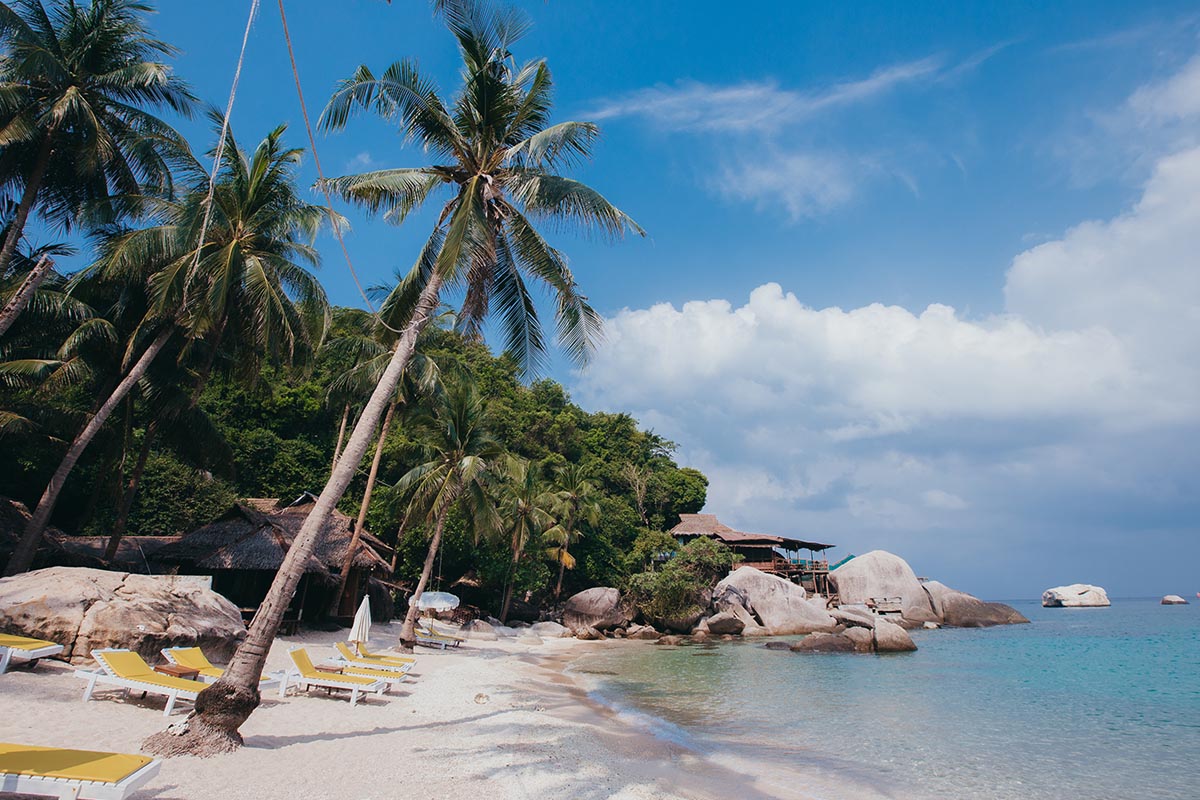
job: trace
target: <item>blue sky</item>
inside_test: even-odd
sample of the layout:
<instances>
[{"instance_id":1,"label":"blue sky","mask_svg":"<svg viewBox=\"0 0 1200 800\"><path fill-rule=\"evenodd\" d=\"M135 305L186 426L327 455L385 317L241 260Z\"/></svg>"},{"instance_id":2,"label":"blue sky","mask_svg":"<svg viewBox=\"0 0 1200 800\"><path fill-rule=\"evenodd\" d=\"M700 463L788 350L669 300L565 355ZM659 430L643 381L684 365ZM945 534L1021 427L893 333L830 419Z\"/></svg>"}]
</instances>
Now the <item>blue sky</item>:
<instances>
[{"instance_id":1,"label":"blue sky","mask_svg":"<svg viewBox=\"0 0 1200 800\"><path fill-rule=\"evenodd\" d=\"M560 118L596 119L605 131L594 161L578 172L644 225L650 236L614 245L556 236L597 308L610 320L608 344L582 374L556 359L551 370L587 407L629 411L680 445L679 457L711 475L709 509L737 527L837 541L843 554L881 547L906 555L918 572L994 597L1030 596L1058 583L1097 582L1116 594L1191 594L1197 586L1200 293L1197 283L1200 219L1200 18L1192 2L767 4L552 1L522 3L535 23L517 56L547 58L555 74ZM455 86L456 52L422 1L292 0L288 12L310 108L317 115L334 84L363 62L377 70L400 57L413 57L449 91ZM176 68L206 99L224 105L249 3L213 0L205 3L164 2L154 27L183 51ZM295 145L305 141L275 3L267 1L254 27L233 121L244 144L285 120ZM426 163L387 124L364 117L318 143L327 173ZM424 214L396 229L346 210L355 225L348 244L366 283L379 282L411 262L432 221ZM337 303L359 302L331 239L322 278ZM196 143L211 140L199 122L184 125Z\"/></svg>"}]
</instances>

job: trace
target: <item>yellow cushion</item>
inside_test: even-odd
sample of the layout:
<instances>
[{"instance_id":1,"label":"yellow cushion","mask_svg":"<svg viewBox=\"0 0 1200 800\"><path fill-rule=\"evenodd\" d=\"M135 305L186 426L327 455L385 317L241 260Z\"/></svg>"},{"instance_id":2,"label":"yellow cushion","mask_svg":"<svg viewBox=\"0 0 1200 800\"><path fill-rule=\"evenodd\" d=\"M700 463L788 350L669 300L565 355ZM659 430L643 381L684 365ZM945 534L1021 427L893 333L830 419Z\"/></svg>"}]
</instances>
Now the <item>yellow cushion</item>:
<instances>
[{"instance_id":1,"label":"yellow cushion","mask_svg":"<svg viewBox=\"0 0 1200 800\"><path fill-rule=\"evenodd\" d=\"M203 653L199 647L181 647L169 649L171 659L178 665L197 670L204 674L209 674L208 670L216 670L216 677L220 676L221 670L215 668Z\"/></svg>"},{"instance_id":2,"label":"yellow cushion","mask_svg":"<svg viewBox=\"0 0 1200 800\"><path fill-rule=\"evenodd\" d=\"M343 668L343 675L353 675L394 681L402 677L399 673L357 666L347 666Z\"/></svg>"},{"instance_id":3,"label":"yellow cushion","mask_svg":"<svg viewBox=\"0 0 1200 800\"><path fill-rule=\"evenodd\" d=\"M153 760L147 756L41 747L20 744L0 743L0 773L110 783L118 783Z\"/></svg>"},{"instance_id":4,"label":"yellow cushion","mask_svg":"<svg viewBox=\"0 0 1200 800\"><path fill-rule=\"evenodd\" d=\"M306 650L299 648L290 652L291 657L302 677L312 680L317 680L350 684L364 685L374 683L373 679L342 673L325 673L316 669Z\"/></svg>"},{"instance_id":5,"label":"yellow cushion","mask_svg":"<svg viewBox=\"0 0 1200 800\"><path fill-rule=\"evenodd\" d=\"M25 650L30 651L40 649L49 646L56 646L56 643L27 637L0 633L0 647L6 647L18 650Z\"/></svg>"},{"instance_id":6,"label":"yellow cushion","mask_svg":"<svg viewBox=\"0 0 1200 800\"><path fill-rule=\"evenodd\" d=\"M372 653L360 645L360 657L366 659L390 663L394 663L398 665L407 664L415 664L416 659L402 656L395 656Z\"/></svg>"},{"instance_id":7,"label":"yellow cushion","mask_svg":"<svg viewBox=\"0 0 1200 800\"><path fill-rule=\"evenodd\" d=\"M193 692L198 692L206 688L206 684L196 681L183 679L154 672L139 654L131 651L116 650L105 652L94 652L95 657L106 665L117 677L162 688Z\"/></svg>"}]
</instances>

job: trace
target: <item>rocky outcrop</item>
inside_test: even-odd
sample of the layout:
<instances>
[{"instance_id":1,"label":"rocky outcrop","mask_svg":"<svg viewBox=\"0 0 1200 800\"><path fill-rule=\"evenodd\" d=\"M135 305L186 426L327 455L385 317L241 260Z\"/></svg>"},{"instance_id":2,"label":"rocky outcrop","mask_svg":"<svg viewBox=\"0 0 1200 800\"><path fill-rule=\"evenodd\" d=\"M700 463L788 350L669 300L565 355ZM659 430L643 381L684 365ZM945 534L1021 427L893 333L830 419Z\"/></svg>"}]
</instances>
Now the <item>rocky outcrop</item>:
<instances>
[{"instance_id":1,"label":"rocky outcrop","mask_svg":"<svg viewBox=\"0 0 1200 800\"><path fill-rule=\"evenodd\" d=\"M64 645L62 658L78 664L89 660L91 650L103 648L129 648L156 662L161 648L177 646L200 646L213 661L226 662L246 633L238 607L209 588L207 578L184 576L151 576L84 568L54 567L0 579L0 631L32 636Z\"/></svg>"},{"instance_id":2,"label":"rocky outcrop","mask_svg":"<svg viewBox=\"0 0 1200 800\"><path fill-rule=\"evenodd\" d=\"M489 641L498 641L499 635L491 624L483 620L476 619L468 623L462 627L461 632L468 640Z\"/></svg>"},{"instance_id":3,"label":"rocky outcrop","mask_svg":"<svg viewBox=\"0 0 1200 800\"><path fill-rule=\"evenodd\" d=\"M730 575L718 583L714 590L712 603L715 610L738 618L743 624L743 635L755 635L747 632L760 627L769 635L788 635L830 630L837 624L829 613L807 602L805 590L796 584L750 567L742 567L732 571Z\"/></svg>"},{"instance_id":4,"label":"rocky outcrop","mask_svg":"<svg viewBox=\"0 0 1200 800\"><path fill-rule=\"evenodd\" d=\"M574 634L576 639L583 640L596 640L605 639L604 634L592 627L587 626L582 628L575 630Z\"/></svg>"},{"instance_id":5,"label":"rocky outcrop","mask_svg":"<svg viewBox=\"0 0 1200 800\"><path fill-rule=\"evenodd\" d=\"M1028 619L1010 606L999 603L985 602L971 595L950 588L938 581L927 581L922 585L929 597L935 615L940 623L952 627L975 628L999 625L1029 623Z\"/></svg>"},{"instance_id":6,"label":"rocky outcrop","mask_svg":"<svg viewBox=\"0 0 1200 800\"><path fill-rule=\"evenodd\" d=\"M842 652L856 652L858 648L854 640L842 634L824 633L819 632L808 635L790 647L793 652L808 652L819 653Z\"/></svg>"},{"instance_id":7,"label":"rocky outcrop","mask_svg":"<svg viewBox=\"0 0 1200 800\"><path fill-rule=\"evenodd\" d=\"M571 630L565 626L553 621L537 622L530 627L533 634L544 639L549 638L563 638L572 636Z\"/></svg>"},{"instance_id":8,"label":"rocky outcrop","mask_svg":"<svg viewBox=\"0 0 1200 800\"><path fill-rule=\"evenodd\" d=\"M682 636L676 635L666 635L659 638L656 642L656 644L671 646L677 646L683 643L684 640Z\"/></svg>"},{"instance_id":9,"label":"rocky outcrop","mask_svg":"<svg viewBox=\"0 0 1200 800\"><path fill-rule=\"evenodd\" d=\"M889 621L879 619L876 623L874 630L874 641L875 651L880 653L917 651L917 647L906 630L902 627Z\"/></svg>"},{"instance_id":10,"label":"rocky outcrop","mask_svg":"<svg viewBox=\"0 0 1200 800\"><path fill-rule=\"evenodd\" d=\"M1111 605L1104 588L1085 584L1074 584L1066 586L1055 587L1045 591L1042 596L1042 607L1106 607Z\"/></svg>"},{"instance_id":11,"label":"rocky outcrop","mask_svg":"<svg viewBox=\"0 0 1200 800\"><path fill-rule=\"evenodd\" d=\"M918 624L928 621L937 621L929 597L909 565L902 558L882 550L876 550L854 558L830 572L830 580L836 588L841 605L865 605L874 599L891 598L900 598L903 618L908 622Z\"/></svg>"},{"instance_id":12,"label":"rocky outcrop","mask_svg":"<svg viewBox=\"0 0 1200 800\"><path fill-rule=\"evenodd\" d=\"M626 638L636 640L657 640L661 635L654 627L646 625L631 625L626 632Z\"/></svg>"},{"instance_id":13,"label":"rocky outcrop","mask_svg":"<svg viewBox=\"0 0 1200 800\"><path fill-rule=\"evenodd\" d=\"M743 619L734 614L727 612L719 612L706 620L706 629L708 633L719 635L727 634L740 635L745 627L745 623Z\"/></svg>"},{"instance_id":14,"label":"rocky outcrop","mask_svg":"<svg viewBox=\"0 0 1200 800\"><path fill-rule=\"evenodd\" d=\"M563 624L577 634L579 630L590 627L601 631L627 625L632 617L618 590L610 587L595 587L576 594L569 598L564 605Z\"/></svg>"},{"instance_id":15,"label":"rocky outcrop","mask_svg":"<svg viewBox=\"0 0 1200 800\"><path fill-rule=\"evenodd\" d=\"M874 648L874 636L872 628L862 627L849 627L841 634L845 637L854 642L856 652L870 653Z\"/></svg>"},{"instance_id":16,"label":"rocky outcrop","mask_svg":"<svg viewBox=\"0 0 1200 800\"><path fill-rule=\"evenodd\" d=\"M859 627L873 629L875 625L876 617L866 606L841 606L829 612L838 623L851 627Z\"/></svg>"},{"instance_id":17,"label":"rocky outcrop","mask_svg":"<svg viewBox=\"0 0 1200 800\"><path fill-rule=\"evenodd\" d=\"M1167 595L1162 598L1161 603L1163 605L1185 605L1189 602L1181 596L1177 595Z\"/></svg>"},{"instance_id":18,"label":"rocky outcrop","mask_svg":"<svg viewBox=\"0 0 1200 800\"><path fill-rule=\"evenodd\" d=\"M789 649L798 653L889 653L915 651L917 647L905 629L899 625L883 619L876 619L873 627L857 626L843 628L839 625L837 629L830 633L818 632L807 635L799 641L792 643ZM772 649L782 649L782 647L768 645Z\"/></svg>"}]
</instances>

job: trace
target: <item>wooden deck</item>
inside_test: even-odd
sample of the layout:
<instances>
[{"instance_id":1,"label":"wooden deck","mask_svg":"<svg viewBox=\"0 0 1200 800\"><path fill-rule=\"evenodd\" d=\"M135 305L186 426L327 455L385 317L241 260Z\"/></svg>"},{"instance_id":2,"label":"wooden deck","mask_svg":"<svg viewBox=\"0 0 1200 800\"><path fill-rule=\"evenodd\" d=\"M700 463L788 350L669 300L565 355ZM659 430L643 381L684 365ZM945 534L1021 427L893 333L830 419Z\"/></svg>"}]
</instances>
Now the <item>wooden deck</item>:
<instances>
[{"instance_id":1,"label":"wooden deck","mask_svg":"<svg viewBox=\"0 0 1200 800\"><path fill-rule=\"evenodd\" d=\"M752 567L769 574L773 574L800 585L810 592L828 597L831 596L832 589L829 579L829 565L827 560L790 560L780 557L767 561L742 561L737 567Z\"/></svg>"}]
</instances>

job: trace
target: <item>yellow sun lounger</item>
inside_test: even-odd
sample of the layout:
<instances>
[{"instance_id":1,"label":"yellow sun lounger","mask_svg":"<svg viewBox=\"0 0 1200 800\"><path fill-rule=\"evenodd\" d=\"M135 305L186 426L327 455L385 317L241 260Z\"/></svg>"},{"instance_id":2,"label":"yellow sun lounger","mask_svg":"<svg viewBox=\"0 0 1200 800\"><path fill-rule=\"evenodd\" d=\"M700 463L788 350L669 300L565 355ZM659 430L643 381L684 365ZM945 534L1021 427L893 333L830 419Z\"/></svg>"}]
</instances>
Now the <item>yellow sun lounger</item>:
<instances>
[{"instance_id":1,"label":"yellow sun lounger","mask_svg":"<svg viewBox=\"0 0 1200 800\"><path fill-rule=\"evenodd\" d=\"M97 687L116 687L131 691L138 691L167 697L164 716L169 716L178 699L194 701L199 692L208 685L201 682L177 678L155 672L138 653L122 649L100 649L91 652L98 665L96 670L76 670L76 676L88 681L82 699L87 702Z\"/></svg>"},{"instance_id":2,"label":"yellow sun lounger","mask_svg":"<svg viewBox=\"0 0 1200 800\"><path fill-rule=\"evenodd\" d=\"M294 665L293 669L285 673L280 685L279 697L285 696L289 683L295 684L302 690L306 691L313 686L329 689L338 689L350 691L352 707L358 702L360 694L367 693L383 694L389 684L375 678L351 674L333 673L322 672L316 668L306 650L302 648L295 648L289 652Z\"/></svg>"},{"instance_id":3,"label":"yellow sun lounger","mask_svg":"<svg viewBox=\"0 0 1200 800\"><path fill-rule=\"evenodd\" d=\"M162 648L161 653L168 662L190 669L195 669L198 673L197 680L207 683L214 683L223 676L224 670L212 664L199 647ZM265 675L260 678L260 689L274 688L282 679L282 673L276 673L269 676Z\"/></svg>"},{"instance_id":4,"label":"yellow sun lounger","mask_svg":"<svg viewBox=\"0 0 1200 800\"><path fill-rule=\"evenodd\" d=\"M418 627L415 632L417 644L433 647L437 647L444 650L448 647L457 647L462 644L465 640L464 638L438 632L431 627L427 629Z\"/></svg>"},{"instance_id":5,"label":"yellow sun lounger","mask_svg":"<svg viewBox=\"0 0 1200 800\"><path fill-rule=\"evenodd\" d=\"M64 650L63 646L49 641L16 635L0 633L0 674L5 674L10 663L21 662L27 662L33 667L39 659L59 654Z\"/></svg>"},{"instance_id":6,"label":"yellow sun lounger","mask_svg":"<svg viewBox=\"0 0 1200 800\"><path fill-rule=\"evenodd\" d=\"M356 653L347 643L338 642L334 645L338 651L340 659L353 667L366 668L385 671L402 676L409 672L415 663L414 659L402 659L398 658L394 660L383 656L363 656Z\"/></svg>"},{"instance_id":7,"label":"yellow sun lounger","mask_svg":"<svg viewBox=\"0 0 1200 800\"><path fill-rule=\"evenodd\" d=\"M159 772L160 762L145 756L114 753L53 748L0 742L0 793L43 795L61 798L85 798L99 800L121 800L155 776Z\"/></svg>"},{"instance_id":8,"label":"yellow sun lounger","mask_svg":"<svg viewBox=\"0 0 1200 800\"><path fill-rule=\"evenodd\" d=\"M355 643L357 651L360 657L390 663L415 665L417 659L410 657L391 654L374 653L366 649L365 645L361 643Z\"/></svg>"}]
</instances>

